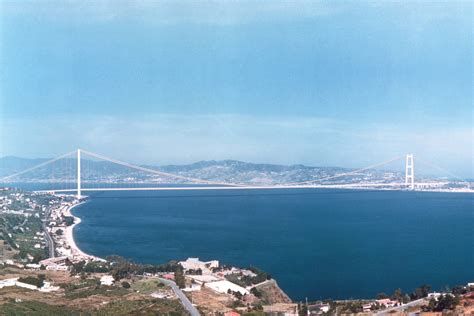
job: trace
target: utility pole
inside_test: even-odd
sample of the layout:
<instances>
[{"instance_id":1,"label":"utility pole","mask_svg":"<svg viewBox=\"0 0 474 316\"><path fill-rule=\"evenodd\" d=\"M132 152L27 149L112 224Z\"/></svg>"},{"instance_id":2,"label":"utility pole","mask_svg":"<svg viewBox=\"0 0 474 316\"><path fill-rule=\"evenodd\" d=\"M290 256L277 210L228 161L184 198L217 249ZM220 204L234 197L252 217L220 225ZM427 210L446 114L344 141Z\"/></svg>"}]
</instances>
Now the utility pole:
<instances>
[{"instance_id":1,"label":"utility pole","mask_svg":"<svg viewBox=\"0 0 474 316\"><path fill-rule=\"evenodd\" d=\"M79 149L77 149L77 199L80 199L81 197L81 150Z\"/></svg>"}]
</instances>

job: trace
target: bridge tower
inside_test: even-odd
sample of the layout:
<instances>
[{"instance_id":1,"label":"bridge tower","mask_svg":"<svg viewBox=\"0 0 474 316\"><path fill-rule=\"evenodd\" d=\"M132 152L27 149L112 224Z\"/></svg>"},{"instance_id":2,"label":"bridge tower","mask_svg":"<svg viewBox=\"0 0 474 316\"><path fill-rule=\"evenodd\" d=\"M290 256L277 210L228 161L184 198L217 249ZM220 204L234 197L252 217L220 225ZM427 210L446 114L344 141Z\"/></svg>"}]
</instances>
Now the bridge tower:
<instances>
[{"instance_id":1,"label":"bridge tower","mask_svg":"<svg viewBox=\"0 0 474 316\"><path fill-rule=\"evenodd\" d=\"M409 188L413 190L415 188L414 181L414 158L413 154L408 154L406 155L405 174L405 183Z\"/></svg>"},{"instance_id":2,"label":"bridge tower","mask_svg":"<svg viewBox=\"0 0 474 316\"><path fill-rule=\"evenodd\" d=\"M79 149L77 149L77 198L80 199L81 197L81 150Z\"/></svg>"}]
</instances>

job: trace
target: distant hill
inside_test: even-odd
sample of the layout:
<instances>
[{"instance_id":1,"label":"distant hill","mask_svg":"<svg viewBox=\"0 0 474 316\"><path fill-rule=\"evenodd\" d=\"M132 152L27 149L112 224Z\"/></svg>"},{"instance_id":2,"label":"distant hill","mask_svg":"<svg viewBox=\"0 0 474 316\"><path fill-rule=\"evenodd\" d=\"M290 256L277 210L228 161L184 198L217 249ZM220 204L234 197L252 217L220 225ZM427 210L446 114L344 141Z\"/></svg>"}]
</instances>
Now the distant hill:
<instances>
[{"instance_id":1,"label":"distant hill","mask_svg":"<svg viewBox=\"0 0 474 316\"><path fill-rule=\"evenodd\" d=\"M48 159L39 158L35 159L31 159L12 156L8 156L0 158L0 177L3 176L21 171L39 164L48 160Z\"/></svg>"},{"instance_id":2,"label":"distant hill","mask_svg":"<svg viewBox=\"0 0 474 316\"><path fill-rule=\"evenodd\" d=\"M347 171L350 169L327 167L312 167L301 165L289 165L263 164L250 163L234 160L225 160L219 161L212 160L208 161L202 161L186 165L169 165L160 167L159 169L166 172L183 175L190 177L209 180L222 181L238 183L255 183L264 184L287 183L305 181L319 177L336 174L334 173L339 172Z\"/></svg>"},{"instance_id":3,"label":"distant hill","mask_svg":"<svg viewBox=\"0 0 474 316\"><path fill-rule=\"evenodd\" d=\"M235 160L223 160L219 161L209 160L183 165L147 166L142 166L151 169L186 177L219 182L255 184L285 184L323 178L350 171L351 169L335 167L313 167L302 165L286 165L249 163ZM141 182L178 183L183 181L164 176L153 175L125 167L109 162L84 159L80 162L82 166L82 177L84 181L109 182ZM75 159L63 159L53 164L39 168L20 177L18 181L42 181L65 180L74 181L76 164ZM0 177L13 174L47 161L47 159L29 159L9 156L0 158ZM393 179L401 177L399 173L387 171L369 171L364 173L348 177L339 178L334 180L347 182L371 179Z\"/></svg>"}]
</instances>

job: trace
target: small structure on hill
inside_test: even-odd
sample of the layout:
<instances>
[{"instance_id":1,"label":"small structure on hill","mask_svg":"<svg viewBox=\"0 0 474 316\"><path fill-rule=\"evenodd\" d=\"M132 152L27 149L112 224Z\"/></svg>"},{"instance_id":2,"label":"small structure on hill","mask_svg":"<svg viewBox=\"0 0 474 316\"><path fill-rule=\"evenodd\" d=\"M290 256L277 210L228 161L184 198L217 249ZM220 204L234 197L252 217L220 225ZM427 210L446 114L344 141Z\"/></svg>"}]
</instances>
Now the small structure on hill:
<instances>
[{"instance_id":1,"label":"small structure on hill","mask_svg":"<svg viewBox=\"0 0 474 316\"><path fill-rule=\"evenodd\" d=\"M179 263L183 268L185 271L194 270L196 271L201 269L202 273L210 273L212 268L218 268L219 266L219 261L217 260L213 260L205 262L199 260L199 258L189 258L185 261L180 261Z\"/></svg>"},{"instance_id":2,"label":"small structure on hill","mask_svg":"<svg viewBox=\"0 0 474 316\"><path fill-rule=\"evenodd\" d=\"M113 277L110 275L105 275L101 277L100 281L101 285L109 286L113 285L114 281L115 281Z\"/></svg>"},{"instance_id":3,"label":"small structure on hill","mask_svg":"<svg viewBox=\"0 0 474 316\"><path fill-rule=\"evenodd\" d=\"M226 280L220 280L222 281L218 281L207 283L205 283L205 286L219 293L232 293L237 292L241 294L241 295L245 295L250 293L248 290L238 285Z\"/></svg>"}]
</instances>

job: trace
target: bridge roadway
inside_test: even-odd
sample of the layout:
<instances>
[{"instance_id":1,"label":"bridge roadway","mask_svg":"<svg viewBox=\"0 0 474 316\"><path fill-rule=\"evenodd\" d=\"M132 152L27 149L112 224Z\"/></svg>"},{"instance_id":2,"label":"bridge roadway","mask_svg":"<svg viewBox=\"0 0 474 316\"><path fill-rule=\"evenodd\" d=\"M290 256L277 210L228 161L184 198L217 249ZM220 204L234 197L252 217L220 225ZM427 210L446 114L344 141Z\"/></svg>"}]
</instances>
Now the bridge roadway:
<instances>
[{"instance_id":1,"label":"bridge roadway","mask_svg":"<svg viewBox=\"0 0 474 316\"><path fill-rule=\"evenodd\" d=\"M365 189L373 187L406 187L410 185L403 183L362 183L358 184L351 184L329 185L284 185L262 186L203 186L181 187L144 187L116 188L112 187L96 188L81 188L81 192L89 191L164 191L187 190L191 191L194 190L243 190L266 189L307 189L330 188L358 188ZM77 192L77 189L51 189L49 190L38 190L33 192L40 193L60 193ZM417 185L437 185L433 183L417 183Z\"/></svg>"}]
</instances>

